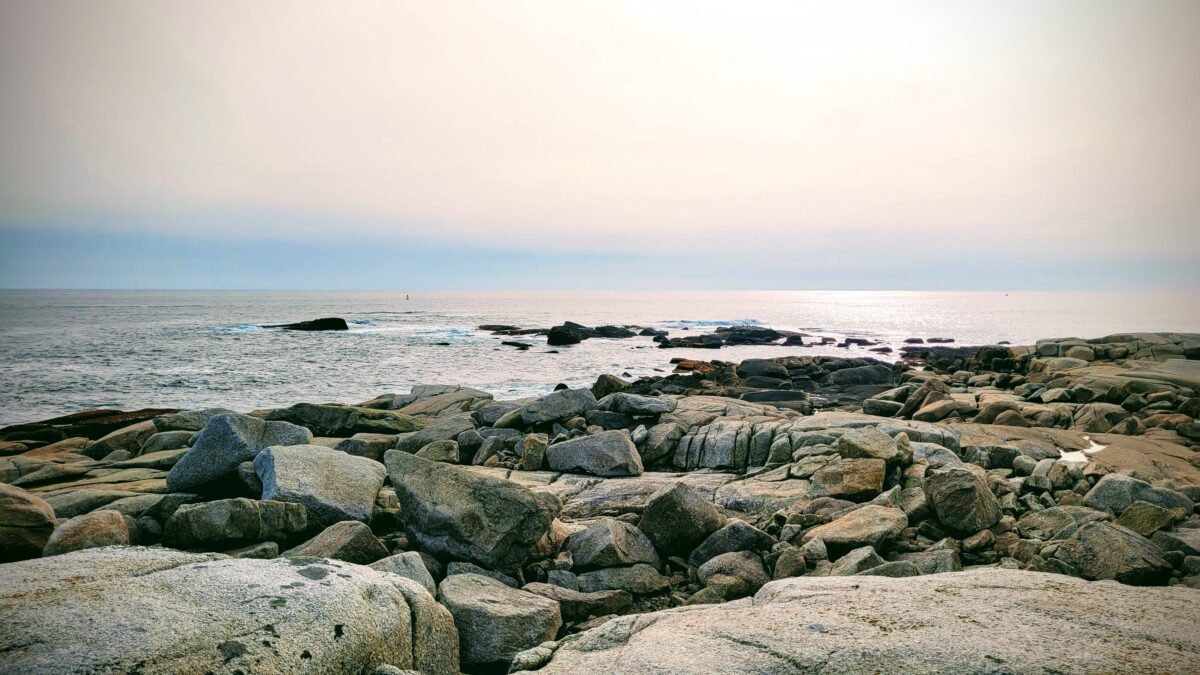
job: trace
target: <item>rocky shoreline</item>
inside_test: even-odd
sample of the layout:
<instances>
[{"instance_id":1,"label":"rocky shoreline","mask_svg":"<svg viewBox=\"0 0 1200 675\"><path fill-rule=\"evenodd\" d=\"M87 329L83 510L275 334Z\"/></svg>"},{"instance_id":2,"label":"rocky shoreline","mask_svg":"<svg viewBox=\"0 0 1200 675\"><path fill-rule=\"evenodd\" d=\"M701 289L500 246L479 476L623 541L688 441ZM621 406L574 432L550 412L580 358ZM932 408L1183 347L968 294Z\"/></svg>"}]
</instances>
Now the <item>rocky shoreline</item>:
<instances>
[{"instance_id":1,"label":"rocky shoreline","mask_svg":"<svg viewBox=\"0 0 1200 675\"><path fill-rule=\"evenodd\" d=\"M912 340L893 364L870 357L804 356L802 336L754 326L683 337L653 335L662 347L792 343L798 355L734 362L674 359L675 373L631 381L603 374L590 389L563 389L536 399L497 401L487 392L457 385L422 385L355 404L305 403L258 411L192 410L91 411L0 430L0 672L427 673L486 672L1060 672L1200 670L1200 351L1200 335L1142 333L975 348ZM636 327L566 324L551 329L481 326L501 336L545 336L549 347L637 335Z\"/></svg>"}]
</instances>

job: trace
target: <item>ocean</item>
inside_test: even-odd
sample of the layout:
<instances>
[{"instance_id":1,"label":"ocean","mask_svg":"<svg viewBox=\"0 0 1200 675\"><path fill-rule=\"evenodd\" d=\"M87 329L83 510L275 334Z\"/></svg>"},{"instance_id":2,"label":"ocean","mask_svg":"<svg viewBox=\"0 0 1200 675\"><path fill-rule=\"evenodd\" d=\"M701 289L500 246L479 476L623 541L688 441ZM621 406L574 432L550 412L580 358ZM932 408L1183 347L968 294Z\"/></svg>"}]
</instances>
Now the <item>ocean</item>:
<instances>
[{"instance_id":1,"label":"ocean","mask_svg":"<svg viewBox=\"0 0 1200 675\"><path fill-rule=\"evenodd\" d=\"M504 339L476 329L482 323L546 327L569 320L588 325L631 324L665 329L676 335L709 331L721 325L751 324L835 337L861 337L883 341L898 351L905 337L949 337L958 344L1031 343L1042 337L1095 337L1117 332L1148 331L1200 332L1200 300L1185 293L1100 293L711 291L665 292L412 292L212 291L0 291L0 426L31 421L97 407L119 408L224 406L242 411L302 402L360 402L386 392L404 392L417 383L466 384L509 398L546 393L558 383L583 387L605 372L629 377L670 372L674 357L728 360L796 354L854 355L893 359L861 348L748 346L718 349L658 349L650 338L594 339L550 353L543 336L519 337L536 345L525 352L499 344ZM350 321L350 331L314 333L262 328L261 324L282 323L336 315Z\"/></svg>"}]
</instances>

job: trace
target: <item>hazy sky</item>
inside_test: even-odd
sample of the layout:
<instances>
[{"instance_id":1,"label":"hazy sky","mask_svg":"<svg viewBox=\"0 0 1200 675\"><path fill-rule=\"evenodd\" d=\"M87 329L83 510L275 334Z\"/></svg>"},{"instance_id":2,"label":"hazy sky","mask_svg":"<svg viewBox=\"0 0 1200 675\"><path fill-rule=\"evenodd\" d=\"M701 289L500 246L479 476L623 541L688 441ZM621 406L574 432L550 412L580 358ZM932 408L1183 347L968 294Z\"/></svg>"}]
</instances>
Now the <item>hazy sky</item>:
<instances>
[{"instance_id":1,"label":"hazy sky","mask_svg":"<svg viewBox=\"0 0 1200 675\"><path fill-rule=\"evenodd\" d=\"M0 287L298 287L1037 288L1200 287L1200 3L1195 0L863 2L453 2L232 2L0 0Z\"/></svg>"}]
</instances>

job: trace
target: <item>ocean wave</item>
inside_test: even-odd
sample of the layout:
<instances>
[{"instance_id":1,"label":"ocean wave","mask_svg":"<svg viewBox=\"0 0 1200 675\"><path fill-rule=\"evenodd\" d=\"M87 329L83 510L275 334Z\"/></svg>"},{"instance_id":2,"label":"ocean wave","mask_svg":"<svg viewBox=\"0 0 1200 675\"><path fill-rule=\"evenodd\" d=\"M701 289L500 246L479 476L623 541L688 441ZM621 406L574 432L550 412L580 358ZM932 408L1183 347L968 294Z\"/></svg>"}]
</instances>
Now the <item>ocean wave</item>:
<instances>
[{"instance_id":1,"label":"ocean wave","mask_svg":"<svg viewBox=\"0 0 1200 675\"><path fill-rule=\"evenodd\" d=\"M346 321L348 324L362 326L374 326L378 324L375 321L370 319L351 319Z\"/></svg>"},{"instance_id":2,"label":"ocean wave","mask_svg":"<svg viewBox=\"0 0 1200 675\"><path fill-rule=\"evenodd\" d=\"M658 326L664 328L681 330L686 328L697 327L745 326L752 325L760 325L760 321L756 319L735 319L731 320L678 320L674 321L660 322Z\"/></svg>"},{"instance_id":3,"label":"ocean wave","mask_svg":"<svg viewBox=\"0 0 1200 675\"><path fill-rule=\"evenodd\" d=\"M258 332L264 330L263 326L255 324L236 324L232 325L217 326L215 331L222 333L230 333L234 334L243 333L249 333Z\"/></svg>"}]
</instances>

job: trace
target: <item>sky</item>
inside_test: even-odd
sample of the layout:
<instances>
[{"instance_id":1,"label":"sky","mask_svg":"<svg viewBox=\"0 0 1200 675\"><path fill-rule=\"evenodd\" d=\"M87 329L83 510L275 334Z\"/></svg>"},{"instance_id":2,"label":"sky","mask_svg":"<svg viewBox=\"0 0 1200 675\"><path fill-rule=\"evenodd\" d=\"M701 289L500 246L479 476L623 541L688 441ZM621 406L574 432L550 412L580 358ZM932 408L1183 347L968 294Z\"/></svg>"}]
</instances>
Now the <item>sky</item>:
<instances>
[{"instance_id":1,"label":"sky","mask_svg":"<svg viewBox=\"0 0 1200 675\"><path fill-rule=\"evenodd\" d=\"M904 2L587 2L570 0L405 2L0 0L0 288L385 288L390 289L623 288L1052 290L1200 288L1200 3L1193 0L911 0Z\"/></svg>"}]
</instances>

